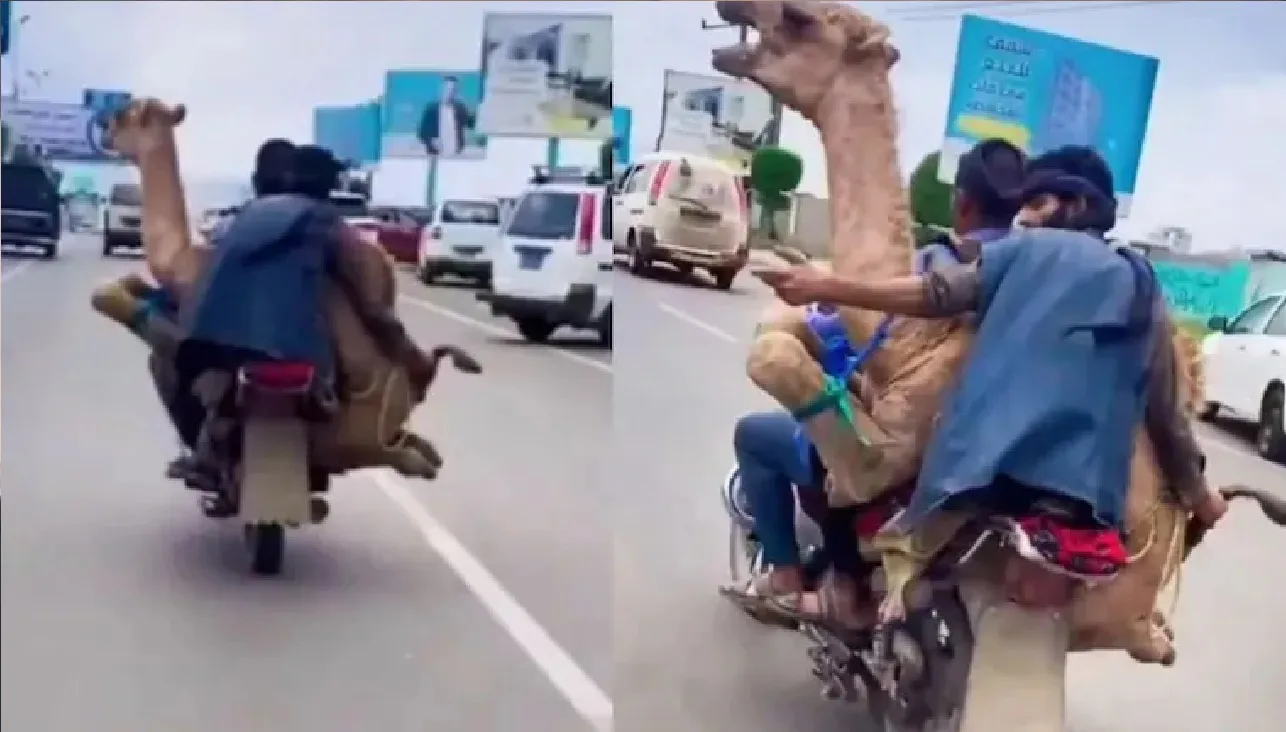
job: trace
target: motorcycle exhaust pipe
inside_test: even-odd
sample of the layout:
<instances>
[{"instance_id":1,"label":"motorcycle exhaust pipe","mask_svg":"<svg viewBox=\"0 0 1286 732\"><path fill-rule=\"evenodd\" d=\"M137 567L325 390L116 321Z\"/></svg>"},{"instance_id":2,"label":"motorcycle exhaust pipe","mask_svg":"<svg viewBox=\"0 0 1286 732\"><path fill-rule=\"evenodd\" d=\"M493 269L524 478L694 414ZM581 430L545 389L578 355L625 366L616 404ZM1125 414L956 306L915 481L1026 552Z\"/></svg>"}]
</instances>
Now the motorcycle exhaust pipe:
<instances>
[{"instance_id":1,"label":"motorcycle exhaust pipe","mask_svg":"<svg viewBox=\"0 0 1286 732\"><path fill-rule=\"evenodd\" d=\"M1028 608L1009 601L1002 585L985 582L968 582L961 585L960 593L968 612L973 634L972 658L958 732L1064 732L1066 663L1070 642L1070 623L1065 611L1042 608Z\"/></svg>"}]
</instances>

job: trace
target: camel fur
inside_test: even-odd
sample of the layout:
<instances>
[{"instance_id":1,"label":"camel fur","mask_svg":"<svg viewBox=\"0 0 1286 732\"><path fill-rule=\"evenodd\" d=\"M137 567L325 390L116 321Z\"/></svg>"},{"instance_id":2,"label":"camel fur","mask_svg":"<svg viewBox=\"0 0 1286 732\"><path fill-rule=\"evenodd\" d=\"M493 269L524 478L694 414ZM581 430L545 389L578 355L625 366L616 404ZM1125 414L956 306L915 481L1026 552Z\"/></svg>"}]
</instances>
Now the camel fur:
<instances>
[{"instance_id":1,"label":"camel fur","mask_svg":"<svg viewBox=\"0 0 1286 732\"><path fill-rule=\"evenodd\" d=\"M897 156L897 126L889 70L900 54L888 41L890 30L855 8L834 3L769 0L758 2L715 2L718 13L727 22L758 30L760 42L716 50L712 64L719 71L755 82L817 125L825 149L831 198L832 268L841 275L875 278L905 275L912 272L913 248L909 207ZM875 391L874 403L866 414L849 394L860 436L832 410L804 426L832 474L832 505L863 505L898 484L914 480L943 395L952 384L968 352L973 334L967 319L943 320L899 318L884 346L867 362L867 377ZM1071 608L1075 650L1123 649L1142 662L1174 662L1172 632L1156 607L1163 588L1173 577L1182 559L1189 514L1163 489L1152 448L1142 431L1136 437L1127 513L1128 545L1137 556L1114 580L1083 590ZM777 308L762 322L748 357L747 368L751 380L792 412L814 401L826 384L817 356L819 348L798 309ZM952 533L926 527L922 538L881 543L889 587L897 594ZM1185 403L1192 409L1201 401L1200 348L1189 338L1174 330L1181 362L1178 372ZM840 312L853 343L869 341L883 314L847 308Z\"/></svg>"}]
</instances>

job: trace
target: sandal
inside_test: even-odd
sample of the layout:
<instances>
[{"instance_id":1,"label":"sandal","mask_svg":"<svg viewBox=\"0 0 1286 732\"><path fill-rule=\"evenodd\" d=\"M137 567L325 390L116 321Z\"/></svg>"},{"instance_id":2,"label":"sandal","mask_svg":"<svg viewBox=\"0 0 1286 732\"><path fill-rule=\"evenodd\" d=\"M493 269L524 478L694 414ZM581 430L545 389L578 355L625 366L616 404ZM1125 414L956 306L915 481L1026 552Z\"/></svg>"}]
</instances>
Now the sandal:
<instances>
[{"instance_id":1,"label":"sandal","mask_svg":"<svg viewBox=\"0 0 1286 732\"><path fill-rule=\"evenodd\" d=\"M821 583L816 591L796 593L792 596L780 595L768 598L772 613L791 619L795 623L813 624L826 629L842 639L856 638L868 634L872 626L863 622L857 612L856 603L851 599L846 599L842 593L853 592L852 587L838 587L833 578Z\"/></svg>"},{"instance_id":2,"label":"sandal","mask_svg":"<svg viewBox=\"0 0 1286 732\"><path fill-rule=\"evenodd\" d=\"M798 603L803 591L783 590L775 586L773 572L769 570L754 577L741 585L724 585L719 588L720 594L729 599L753 618L764 624L773 625L792 630L798 629L798 620L788 614L781 612L781 608L787 606L792 602Z\"/></svg>"}]
</instances>

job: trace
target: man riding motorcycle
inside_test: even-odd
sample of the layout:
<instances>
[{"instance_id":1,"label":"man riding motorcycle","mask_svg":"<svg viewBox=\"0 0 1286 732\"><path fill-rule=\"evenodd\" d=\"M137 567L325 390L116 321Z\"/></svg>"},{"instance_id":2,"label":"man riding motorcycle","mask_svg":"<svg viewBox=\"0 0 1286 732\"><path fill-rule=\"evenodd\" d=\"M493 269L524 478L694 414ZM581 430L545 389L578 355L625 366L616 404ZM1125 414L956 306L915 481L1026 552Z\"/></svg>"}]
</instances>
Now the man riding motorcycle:
<instances>
[{"instance_id":1,"label":"man riding motorcycle","mask_svg":"<svg viewBox=\"0 0 1286 732\"><path fill-rule=\"evenodd\" d=\"M139 100L115 120L116 133L140 168L144 184L145 240L148 264L160 288L133 274L94 292L94 308L128 328L152 346L152 366L167 406L192 397L190 390L176 388L183 370L201 369L202 361L247 352L278 358L291 351L337 377L329 382L343 391L345 376L359 380L361 393L342 401L341 416L313 434L319 458L331 473L366 466L390 466L404 475L433 478L442 461L427 440L399 427L434 378L440 358L450 355L457 368L477 374L481 367L460 349L443 345L426 354L411 341L394 313L395 285L386 254L362 240L325 200L339 171L331 156L316 148L301 155L288 141L270 141L261 151L253 180L259 197L239 215L215 246L192 246L185 222L172 128L184 119L183 108L170 108L154 100ZM263 268L276 267L279 274L304 273L289 288L301 302L289 309L273 306L273 293L220 309L220 304L238 299L247 285L276 286ZM171 410L186 445L194 445L200 418L186 419L180 410ZM316 302L317 279L329 277L326 305L307 312L301 301ZM255 330L253 321L265 313L296 323L296 334L273 323ZM343 368L336 374L330 349L337 348ZM249 320L250 330L237 334L235 323ZM308 186L295 191L296 180Z\"/></svg>"},{"instance_id":2,"label":"man riding motorcycle","mask_svg":"<svg viewBox=\"0 0 1286 732\"><path fill-rule=\"evenodd\" d=\"M860 508L827 508L823 488L825 469L811 444L800 450L802 435L794 418L784 410L748 414L739 420L734 431L734 446L742 487L755 520L755 534L763 548L766 571L743 586L725 588L724 593L763 621L791 621L798 612L852 616L850 597L858 584L852 577L863 572L855 536L852 527ZM975 260L982 248L1008 234L1020 206L1018 196L1026 160L1021 150L1004 140L986 140L962 156L958 164L952 210L955 239L945 237L930 243L917 252L917 270L924 271ZM804 511L817 520L822 530L824 562L834 571L824 608L822 595L805 593L807 583L796 540L792 486L798 487ZM874 401L868 385L859 373L857 396L867 406Z\"/></svg>"},{"instance_id":3,"label":"man riding motorcycle","mask_svg":"<svg viewBox=\"0 0 1286 732\"><path fill-rule=\"evenodd\" d=\"M1111 577L1126 559L1120 535L1133 429L1144 419L1168 484L1206 527L1226 512L1226 500L1206 484L1201 453L1176 397L1173 343L1157 282L1145 259L1107 245L1101 235L1116 224L1111 175L1101 157L1087 148L1064 148L1031 161L1026 170L1019 224L1040 228L1013 233L985 248L977 265L951 265L922 275L872 282L850 280L803 266L759 273L786 303L824 302L920 317L949 317L973 311L978 317L978 335L954 393L945 404L909 505L891 528L910 532L930 513L964 501L1003 499L1023 504L1017 511L1053 505L1063 514L1057 521L1034 515L1029 530L1043 537L1037 548L1060 573L1093 578ZM1016 599L1036 603L1053 602L1046 574L1033 568L1010 584ZM835 621L800 612L799 619Z\"/></svg>"}]
</instances>

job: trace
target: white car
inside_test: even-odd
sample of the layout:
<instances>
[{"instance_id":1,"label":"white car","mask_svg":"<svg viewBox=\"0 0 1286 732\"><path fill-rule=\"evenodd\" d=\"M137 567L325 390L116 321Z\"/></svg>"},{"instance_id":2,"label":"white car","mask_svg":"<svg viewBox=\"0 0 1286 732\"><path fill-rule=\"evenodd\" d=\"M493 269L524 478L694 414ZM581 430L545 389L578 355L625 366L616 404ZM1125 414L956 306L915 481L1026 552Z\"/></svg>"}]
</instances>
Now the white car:
<instances>
[{"instance_id":1,"label":"white car","mask_svg":"<svg viewBox=\"0 0 1286 732\"><path fill-rule=\"evenodd\" d=\"M137 252L142 250L141 221L141 187L134 183L122 183L111 186L104 214L102 252L103 256L111 256L116 249L129 249Z\"/></svg>"},{"instance_id":2,"label":"white car","mask_svg":"<svg viewBox=\"0 0 1286 732\"><path fill-rule=\"evenodd\" d=\"M1286 464L1286 327L1286 291L1261 297L1230 321L1225 318L1212 318L1209 325L1213 333L1205 339L1203 347L1206 365L1206 403L1202 416L1210 419L1221 413L1257 424L1256 449L1262 457Z\"/></svg>"},{"instance_id":3,"label":"white car","mask_svg":"<svg viewBox=\"0 0 1286 732\"><path fill-rule=\"evenodd\" d=\"M642 277L657 263L668 263L686 274L697 268L705 269L714 277L717 289L729 290L738 274L749 263L748 218L748 200L742 178L721 162L700 156L662 152L646 156L627 168L616 181L613 237L615 250L627 254L630 274Z\"/></svg>"},{"instance_id":4,"label":"white car","mask_svg":"<svg viewBox=\"0 0 1286 732\"><path fill-rule=\"evenodd\" d=\"M483 288L491 287L492 278L492 259L500 238L501 211L498 200L446 200L435 210L430 222L422 230L418 251L418 271L420 279L426 284L431 284L441 275L452 275L474 280Z\"/></svg>"},{"instance_id":5,"label":"white car","mask_svg":"<svg viewBox=\"0 0 1286 732\"><path fill-rule=\"evenodd\" d=\"M538 169L528 188L519 198L505 228L493 258L493 290L477 294L479 300L489 304L493 315L513 319L521 335L531 342L544 343L560 326L596 330L603 346L612 346L612 295L613 267L611 237L611 200L608 184L592 174Z\"/></svg>"}]
</instances>

